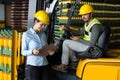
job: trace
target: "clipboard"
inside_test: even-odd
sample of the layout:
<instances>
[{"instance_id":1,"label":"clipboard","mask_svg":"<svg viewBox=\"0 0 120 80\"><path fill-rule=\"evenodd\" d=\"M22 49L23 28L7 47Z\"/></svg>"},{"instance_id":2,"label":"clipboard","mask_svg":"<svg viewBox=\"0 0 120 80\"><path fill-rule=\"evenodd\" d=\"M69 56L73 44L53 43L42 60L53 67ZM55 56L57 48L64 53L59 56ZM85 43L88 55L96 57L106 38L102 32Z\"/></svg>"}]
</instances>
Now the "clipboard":
<instances>
[{"instance_id":1,"label":"clipboard","mask_svg":"<svg viewBox=\"0 0 120 80\"><path fill-rule=\"evenodd\" d=\"M49 55L48 50L53 50L55 52L58 47L59 46L50 45L46 45L41 48L43 49L39 49L40 54L38 55L42 56L46 56Z\"/></svg>"}]
</instances>

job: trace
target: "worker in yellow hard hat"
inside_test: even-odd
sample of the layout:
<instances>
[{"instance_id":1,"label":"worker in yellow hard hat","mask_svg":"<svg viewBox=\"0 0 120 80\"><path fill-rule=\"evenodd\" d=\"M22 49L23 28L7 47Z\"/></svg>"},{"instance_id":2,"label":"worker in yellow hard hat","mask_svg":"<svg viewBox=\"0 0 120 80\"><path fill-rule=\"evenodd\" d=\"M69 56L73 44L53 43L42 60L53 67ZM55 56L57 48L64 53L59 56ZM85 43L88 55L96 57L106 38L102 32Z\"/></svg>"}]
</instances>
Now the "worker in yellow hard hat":
<instances>
[{"instance_id":1,"label":"worker in yellow hard hat","mask_svg":"<svg viewBox=\"0 0 120 80\"><path fill-rule=\"evenodd\" d=\"M83 14L93 13L94 11L94 10L91 5L87 4L84 4L79 10L79 15L85 15Z\"/></svg>"},{"instance_id":2,"label":"worker in yellow hard hat","mask_svg":"<svg viewBox=\"0 0 120 80\"><path fill-rule=\"evenodd\" d=\"M78 60L75 55L76 53L74 52L82 52L86 51L89 47L97 44L97 41L102 31L103 33L104 28L98 19L97 19L93 17L94 11L93 7L92 6L88 4L84 4L84 6L83 4L79 10L79 15L81 15L82 19L85 23L83 29L79 31L72 31L72 34L71 39L68 39L63 42L62 49L61 64L59 65L52 66L54 67L52 68L58 71L67 72L68 68L75 69L76 69L76 66L73 64L77 63L75 64L77 65ZM81 35L83 35L83 38L78 37ZM68 62L70 62L69 59L71 60L71 63ZM62 28L65 29L67 28ZM71 29L66 29L69 30ZM85 53L84 55L86 55ZM88 57L90 57L89 55Z\"/></svg>"},{"instance_id":3,"label":"worker in yellow hard hat","mask_svg":"<svg viewBox=\"0 0 120 80\"><path fill-rule=\"evenodd\" d=\"M44 24L49 24L50 20L49 19L49 15L43 10L42 10L38 11L38 12L34 14L34 18L38 20Z\"/></svg>"},{"instance_id":4,"label":"worker in yellow hard hat","mask_svg":"<svg viewBox=\"0 0 120 80\"><path fill-rule=\"evenodd\" d=\"M47 43L47 39L45 33L43 29L46 27L44 26L50 23L49 16L44 10L39 10L39 11L35 13L34 18L34 26L25 32L23 33L22 40L22 48L21 52L23 56L26 56L26 77L27 79L25 80L48 80L48 76L47 71L48 73L47 65L48 67L48 62L46 58L46 56L52 53L54 53L53 50L49 49L47 49L47 51L48 53L43 54L42 49L44 49L43 46L45 46Z\"/></svg>"}]
</instances>

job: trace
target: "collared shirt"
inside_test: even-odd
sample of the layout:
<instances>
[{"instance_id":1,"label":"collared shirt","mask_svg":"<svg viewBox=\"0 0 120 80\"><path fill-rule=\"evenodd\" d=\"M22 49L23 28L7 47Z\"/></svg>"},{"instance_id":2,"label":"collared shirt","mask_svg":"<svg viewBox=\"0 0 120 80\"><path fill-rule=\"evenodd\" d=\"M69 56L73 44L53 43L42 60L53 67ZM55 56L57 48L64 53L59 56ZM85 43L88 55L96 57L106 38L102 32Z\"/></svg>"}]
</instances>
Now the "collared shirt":
<instances>
[{"instance_id":1,"label":"collared shirt","mask_svg":"<svg viewBox=\"0 0 120 80\"><path fill-rule=\"evenodd\" d=\"M22 38L22 51L21 49L22 55L27 56L27 65L38 66L44 66L48 64L48 62L45 56L36 56L32 54L32 50L34 49L38 49L42 48L46 43L47 45L47 39L45 33L42 31L38 33L36 33L31 27L30 29L23 33Z\"/></svg>"}]
</instances>

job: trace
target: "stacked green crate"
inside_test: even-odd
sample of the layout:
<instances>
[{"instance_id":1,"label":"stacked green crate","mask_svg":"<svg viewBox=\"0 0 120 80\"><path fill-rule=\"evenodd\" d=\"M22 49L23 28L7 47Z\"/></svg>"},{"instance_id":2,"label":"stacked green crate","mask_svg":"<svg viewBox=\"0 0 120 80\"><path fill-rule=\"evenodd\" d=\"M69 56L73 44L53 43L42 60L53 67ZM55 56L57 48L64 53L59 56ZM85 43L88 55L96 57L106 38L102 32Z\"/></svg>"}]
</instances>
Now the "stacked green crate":
<instances>
[{"instance_id":1,"label":"stacked green crate","mask_svg":"<svg viewBox=\"0 0 120 80\"><path fill-rule=\"evenodd\" d=\"M59 11L59 15L61 16L58 16L58 20L60 24L66 24L68 20L68 15L69 13L70 7L74 5L75 0L61 0L59 3L60 10ZM82 17L78 16L78 11L79 13L78 8L79 10L79 4L74 11L73 16L71 20L71 25L73 25L73 26L77 24L80 24L81 22L81 18Z\"/></svg>"},{"instance_id":2,"label":"stacked green crate","mask_svg":"<svg viewBox=\"0 0 120 80\"><path fill-rule=\"evenodd\" d=\"M10 80L10 78L9 79L8 76L10 77L11 76L11 62L12 48L12 30L8 29L1 29L0 32L0 74L5 76L3 77L7 79L4 80ZM6 75L7 77L5 77Z\"/></svg>"},{"instance_id":3,"label":"stacked green crate","mask_svg":"<svg viewBox=\"0 0 120 80\"><path fill-rule=\"evenodd\" d=\"M58 1L58 4L56 8L56 16L55 21L56 19L54 29L55 36L55 40L57 40L61 37L64 32L60 27L63 25L67 25L66 24L68 20L68 16L70 8L73 4L74 4L75 0L62 0ZM74 11L73 16L71 20L71 24L70 27L74 27L75 25L75 27L79 25L80 27L81 25L81 19L79 15L78 17L78 12L79 6L76 7L78 8Z\"/></svg>"}]
</instances>

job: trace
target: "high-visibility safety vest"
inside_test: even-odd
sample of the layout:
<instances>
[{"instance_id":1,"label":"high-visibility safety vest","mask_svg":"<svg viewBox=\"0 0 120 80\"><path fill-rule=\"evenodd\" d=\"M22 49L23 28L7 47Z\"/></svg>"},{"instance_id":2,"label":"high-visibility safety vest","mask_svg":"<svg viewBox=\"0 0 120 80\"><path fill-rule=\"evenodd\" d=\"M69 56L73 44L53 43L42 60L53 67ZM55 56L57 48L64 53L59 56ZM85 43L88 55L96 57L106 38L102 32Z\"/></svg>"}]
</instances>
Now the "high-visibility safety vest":
<instances>
[{"instance_id":1,"label":"high-visibility safety vest","mask_svg":"<svg viewBox=\"0 0 120 80\"><path fill-rule=\"evenodd\" d=\"M88 26L86 22L84 26L85 32L84 30L84 35L83 39L87 41L90 41L91 35L91 29L93 26L93 25L97 24L101 24L95 17L89 24Z\"/></svg>"}]
</instances>

